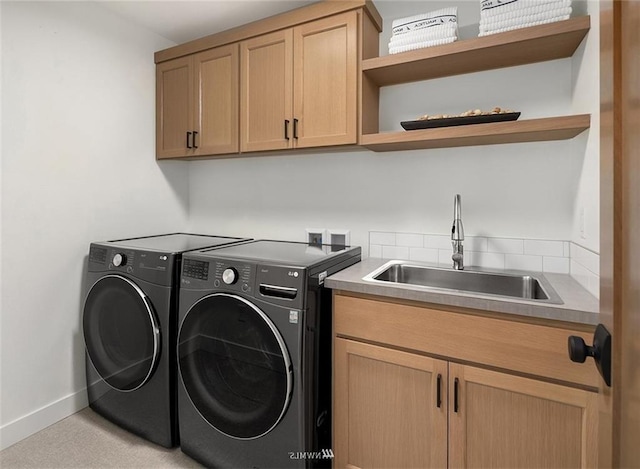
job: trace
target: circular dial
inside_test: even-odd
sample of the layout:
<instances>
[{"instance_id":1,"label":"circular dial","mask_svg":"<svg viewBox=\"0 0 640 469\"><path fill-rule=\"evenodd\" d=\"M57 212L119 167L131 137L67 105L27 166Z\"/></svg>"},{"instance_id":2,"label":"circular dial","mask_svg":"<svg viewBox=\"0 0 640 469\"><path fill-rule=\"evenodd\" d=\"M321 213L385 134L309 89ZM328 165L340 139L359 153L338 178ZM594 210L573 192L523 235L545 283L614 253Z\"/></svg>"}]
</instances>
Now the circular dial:
<instances>
[{"instance_id":1,"label":"circular dial","mask_svg":"<svg viewBox=\"0 0 640 469\"><path fill-rule=\"evenodd\" d=\"M112 262L114 266L118 267L122 265L125 265L127 259L125 254L121 253L118 253L114 255Z\"/></svg>"},{"instance_id":2,"label":"circular dial","mask_svg":"<svg viewBox=\"0 0 640 469\"><path fill-rule=\"evenodd\" d=\"M236 270L234 268L230 267L223 271L222 278L223 282L228 285L230 285L234 284L237 280L238 275Z\"/></svg>"}]
</instances>

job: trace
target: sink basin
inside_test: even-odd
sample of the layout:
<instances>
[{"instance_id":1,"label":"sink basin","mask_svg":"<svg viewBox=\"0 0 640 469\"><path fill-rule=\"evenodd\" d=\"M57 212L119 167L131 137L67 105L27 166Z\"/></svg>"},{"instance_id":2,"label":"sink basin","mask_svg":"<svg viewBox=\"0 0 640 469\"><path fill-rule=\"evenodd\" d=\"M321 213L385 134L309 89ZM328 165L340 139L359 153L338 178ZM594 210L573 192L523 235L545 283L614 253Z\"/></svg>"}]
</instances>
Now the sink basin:
<instances>
[{"instance_id":1,"label":"sink basin","mask_svg":"<svg viewBox=\"0 0 640 469\"><path fill-rule=\"evenodd\" d=\"M493 272L478 270L457 270L424 266L404 261L391 261L363 278L367 281L389 284L403 284L429 288L461 291L475 293L483 295L490 295L554 303L562 303L558 295L542 276L537 277L532 274L519 272Z\"/></svg>"}]
</instances>

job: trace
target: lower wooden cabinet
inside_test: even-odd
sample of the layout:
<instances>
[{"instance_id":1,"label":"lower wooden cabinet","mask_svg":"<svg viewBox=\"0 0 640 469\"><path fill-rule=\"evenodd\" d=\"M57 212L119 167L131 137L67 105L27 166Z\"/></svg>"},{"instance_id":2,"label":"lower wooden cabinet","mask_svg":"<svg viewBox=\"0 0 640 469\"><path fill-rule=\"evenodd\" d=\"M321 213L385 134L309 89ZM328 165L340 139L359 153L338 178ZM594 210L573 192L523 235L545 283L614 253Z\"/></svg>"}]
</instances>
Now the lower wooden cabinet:
<instances>
[{"instance_id":1,"label":"lower wooden cabinet","mask_svg":"<svg viewBox=\"0 0 640 469\"><path fill-rule=\"evenodd\" d=\"M441 467L514 468L519 467L542 468L595 467L597 463L596 394L589 391L432 358L426 356L337 337L334 342L334 448L336 468L418 468Z\"/></svg>"},{"instance_id":2,"label":"lower wooden cabinet","mask_svg":"<svg viewBox=\"0 0 640 469\"><path fill-rule=\"evenodd\" d=\"M372 467L409 468L444 467L447 463L447 399L445 393L447 370L447 362L427 357L343 339L335 339L334 443L335 467L368 468Z\"/></svg>"},{"instance_id":3,"label":"lower wooden cabinet","mask_svg":"<svg viewBox=\"0 0 640 469\"><path fill-rule=\"evenodd\" d=\"M449 421L449 467L496 468L584 468L597 466L597 394L593 392L454 363L449 363L449 400L450 404Z\"/></svg>"}]
</instances>

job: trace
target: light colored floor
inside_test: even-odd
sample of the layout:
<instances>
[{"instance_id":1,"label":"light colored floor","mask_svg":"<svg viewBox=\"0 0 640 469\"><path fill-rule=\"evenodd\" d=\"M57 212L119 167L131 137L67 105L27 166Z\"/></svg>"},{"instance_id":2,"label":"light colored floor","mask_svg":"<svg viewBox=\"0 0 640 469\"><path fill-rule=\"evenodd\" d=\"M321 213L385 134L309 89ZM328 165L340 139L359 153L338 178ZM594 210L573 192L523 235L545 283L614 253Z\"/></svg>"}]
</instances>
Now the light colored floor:
<instances>
[{"instance_id":1,"label":"light colored floor","mask_svg":"<svg viewBox=\"0 0 640 469\"><path fill-rule=\"evenodd\" d=\"M94 412L89 407L35 434L0 452L0 465L1 469L18 468L157 468L198 468L202 466L181 452L179 448L167 449L149 442L118 427Z\"/></svg>"}]
</instances>

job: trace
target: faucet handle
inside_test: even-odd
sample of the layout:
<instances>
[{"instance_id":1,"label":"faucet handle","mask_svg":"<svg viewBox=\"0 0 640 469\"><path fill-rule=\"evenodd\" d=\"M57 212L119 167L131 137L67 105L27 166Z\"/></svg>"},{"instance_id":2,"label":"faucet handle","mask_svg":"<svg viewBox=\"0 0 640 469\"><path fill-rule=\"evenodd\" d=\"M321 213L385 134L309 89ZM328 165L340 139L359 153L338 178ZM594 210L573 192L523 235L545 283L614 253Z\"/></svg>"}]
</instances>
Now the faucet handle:
<instances>
[{"instance_id":1,"label":"faucet handle","mask_svg":"<svg viewBox=\"0 0 640 469\"><path fill-rule=\"evenodd\" d=\"M451 240L454 241L464 241L464 230L462 222L460 219L455 219L452 226L451 235Z\"/></svg>"}]
</instances>

